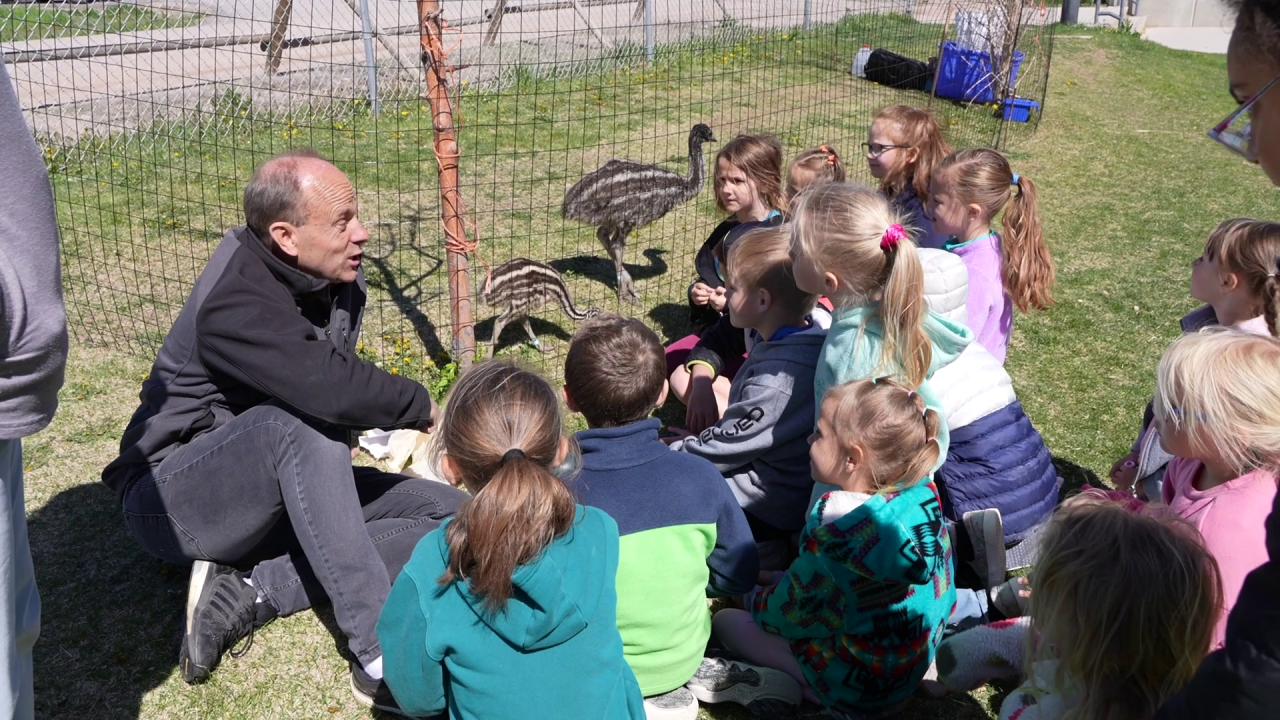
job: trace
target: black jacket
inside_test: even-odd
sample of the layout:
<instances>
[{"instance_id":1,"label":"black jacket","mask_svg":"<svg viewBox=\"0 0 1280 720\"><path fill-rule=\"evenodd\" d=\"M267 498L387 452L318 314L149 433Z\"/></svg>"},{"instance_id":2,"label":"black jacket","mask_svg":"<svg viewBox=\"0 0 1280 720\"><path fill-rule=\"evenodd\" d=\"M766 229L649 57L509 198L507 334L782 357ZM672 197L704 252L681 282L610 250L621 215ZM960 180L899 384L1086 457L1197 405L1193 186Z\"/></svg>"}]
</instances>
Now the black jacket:
<instances>
[{"instance_id":1,"label":"black jacket","mask_svg":"<svg viewBox=\"0 0 1280 720\"><path fill-rule=\"evenodd\" d=\"M1275 720L1280 717L1280 495L1266 521L1266 543L1269 561L1248 575L1228 619L1224 648L1210 654L1202 663L1189 685L1167 702L1155 716L1155 720Z\"/></svg>"},{"instance_id":2,"label":"black jacket","mask_svg":"<svg viewBox=\"0 0 1280 720\"><path fill-rule=\"evenodd\" d=\"M700 334L702 330L715 324L723 314L727 318L727 312L723 313L717 312L708 305L695 305L692 301L691 294L694 283L701 282L713 288L724 287L724 282L717 270L714 250L723 241L730 231L740 223L732 216L717 225L695 255L695 268L699 278L689 286L689 296L690 322L696 333Z\"/></svg>"},{"instance_id":3,"label":"black jacket","mask_svg":"<svg viewBox=\"0 0 1280 720\"><path fill-rule=\"evenodd\" d=\"M174 450L199 435L219 427L246 410L271 401L288 408L316 424L342 429L426 427L433 404L427 390L415 381L385 372L355 355L366 297L363 274L355 282L337 285L313 277L284 264L246 227L229 231L196 282L182 310L165 339L140 394L141 403L121 438L121 455L102 472L102 480L122 496L134 480Z\"/></svg>"}]
</instances>

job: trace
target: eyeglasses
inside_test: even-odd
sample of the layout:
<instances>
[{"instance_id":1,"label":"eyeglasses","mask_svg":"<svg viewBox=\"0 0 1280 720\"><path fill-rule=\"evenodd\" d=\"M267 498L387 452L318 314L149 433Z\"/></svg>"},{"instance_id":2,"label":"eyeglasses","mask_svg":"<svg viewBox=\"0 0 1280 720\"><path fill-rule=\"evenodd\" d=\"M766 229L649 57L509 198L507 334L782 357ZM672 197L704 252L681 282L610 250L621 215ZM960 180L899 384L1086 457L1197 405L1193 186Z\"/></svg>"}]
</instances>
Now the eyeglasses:
<instances>
[{"instance_id":1,"label":"eyeglasses","mask_svg":"<svg viewBox=\"0 0 1280 720\"><path fill-rule=\"evenodd\" d=\"M1264 86L1254 95L1207 133L1209 137L1236 153L1251 161L1255 160L1252 144L1252 131L1251 124L1246 115L1261 97L1267 93L1280 79L1278 75ZM1241 118L1247 118L1241 123Z\"/></svg>"},{"instance_id":2,"label":"eyeglasses","mask_svg":"<svg viewBox=\"0 0 1280 720\"><path fill-rule=\"evenodd\" d=\"M895 149L906 148L907 146L890 145L864 142L861 146L867 156L873 158L878 157L888 150Z\"/></svg>"}]
</instances>

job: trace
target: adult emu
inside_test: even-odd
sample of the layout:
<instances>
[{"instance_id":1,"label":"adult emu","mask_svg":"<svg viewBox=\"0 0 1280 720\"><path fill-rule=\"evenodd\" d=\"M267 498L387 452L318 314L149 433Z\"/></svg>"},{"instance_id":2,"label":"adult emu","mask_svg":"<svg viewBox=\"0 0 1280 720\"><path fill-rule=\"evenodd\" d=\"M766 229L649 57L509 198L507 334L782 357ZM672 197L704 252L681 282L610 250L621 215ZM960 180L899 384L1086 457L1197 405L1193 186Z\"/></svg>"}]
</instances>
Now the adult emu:
<instances>
[{"instance_id":1,"label":"adult emu","mask_svg":"<svg viewBox=\"0 0 1280 720\"><path fill-rule=\"evenodd\" d=\"M632 303L639 303L630 276L623 264L623 255L628 234L656 220L698 195L704 186L705 174L702 144L716 140L709 126L700 123L693 126L688 137L690 167L688 176L683 176L658 166L615 159L579 180L566 194L562 206L562 216L598 227L597 236L616 266L618 297Z\"/></svg>"}]
</instances>

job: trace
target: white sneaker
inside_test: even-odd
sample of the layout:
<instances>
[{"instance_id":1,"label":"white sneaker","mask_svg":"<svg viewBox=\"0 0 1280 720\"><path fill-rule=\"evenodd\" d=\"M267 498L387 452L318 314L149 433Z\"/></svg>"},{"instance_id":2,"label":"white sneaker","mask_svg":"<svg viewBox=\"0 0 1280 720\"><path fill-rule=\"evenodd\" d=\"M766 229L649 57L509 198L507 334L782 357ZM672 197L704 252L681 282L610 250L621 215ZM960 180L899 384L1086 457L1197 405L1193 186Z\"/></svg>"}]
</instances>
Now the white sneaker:
<instances>
[{"instance_id":1,"label":"white sneaker","mask_svg":"<svg viewBox=\"0 0 1280 720\"><path fill-rule=\"evenodd\" d=\"M767 717L785 716L794 712L800 705L803 699L803 690L799 683L787 673L777 670L719 658L704 658L701 665L687 686L698 700L704 703L732 702L746 707L752 714Z\"/></svg>"},{"instance_id":2,"label":"white sneaker","mask_svg":"<svg viewBox=\"0 0 1280 720\"><path fill-rule=\"evenodd\" d=\"M644 698L644 703L647 720L696 720L700 706L695 696L687 687L681 686L667 693Z\"/></svg>"}]
</instances>

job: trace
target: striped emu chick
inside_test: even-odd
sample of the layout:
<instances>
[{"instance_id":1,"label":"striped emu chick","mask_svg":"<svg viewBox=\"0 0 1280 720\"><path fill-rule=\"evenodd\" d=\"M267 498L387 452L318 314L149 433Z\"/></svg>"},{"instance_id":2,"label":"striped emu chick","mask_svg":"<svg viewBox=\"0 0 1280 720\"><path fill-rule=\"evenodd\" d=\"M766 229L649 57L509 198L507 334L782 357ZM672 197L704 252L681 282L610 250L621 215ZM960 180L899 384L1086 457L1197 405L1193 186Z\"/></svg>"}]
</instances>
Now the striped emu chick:
<instances>
[{"instance_id":1,"label":"striped emu chick","mask_svg":"<svg viewBox=\"0 0 1280 720\"><path fill-rule=\"evenodd\" d=\"M504 327L511 322L520 319L532 345L541 350L541 344L531 328L528 315L541 309L549 302L557 302L563 311L574 321L581 321L599 314L597 310L591 307L581 312L574 307L567 288L560 274L551 266L524 258L514 258L493 269L481 295L484 302L491 307L506 307L495 320L487 357L492 357Z\"/></svg>"},{"instance_id":2,"label":"striped emu chick","mask_svg":"<svg viewBox=\"0 0 1280 720\"><path fill-rule=\"evenodd\" d=\"M681 175L658 166L626 160L614 159L584 177L568 190L562 203L562 217L597 226L597 237L615 264L618 298L633 303L639 302L630 277L623 264L625 245L630 233L659 219L672 210L697 196L704 186L705 172L702 144L716 141L712 129L700 123L693 126L688 137L689 175Z\"/></svg>"}]
</instances>

